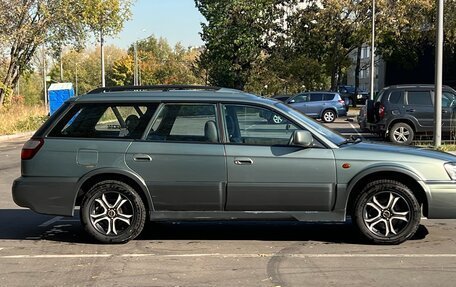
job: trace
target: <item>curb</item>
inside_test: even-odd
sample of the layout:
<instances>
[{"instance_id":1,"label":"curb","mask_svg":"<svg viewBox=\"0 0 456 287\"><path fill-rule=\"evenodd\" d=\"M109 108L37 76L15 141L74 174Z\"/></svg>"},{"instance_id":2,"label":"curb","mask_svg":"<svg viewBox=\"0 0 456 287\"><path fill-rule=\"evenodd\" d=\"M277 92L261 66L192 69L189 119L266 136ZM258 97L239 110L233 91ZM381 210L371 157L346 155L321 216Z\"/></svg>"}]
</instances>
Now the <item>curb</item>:
<instances>
[{"instance_id":1,"label":"curb","mask_svg":"<svg viewBox=\"0 0 456 287\"><path fill-rule=\"evenodd\" d=\"M0 142L6 141L19 138L26 137L30 137L36 132L34 131L29 131L31 132L17 133L19 134L5 135L0 135Z\"/></svg>"}]
</instances>

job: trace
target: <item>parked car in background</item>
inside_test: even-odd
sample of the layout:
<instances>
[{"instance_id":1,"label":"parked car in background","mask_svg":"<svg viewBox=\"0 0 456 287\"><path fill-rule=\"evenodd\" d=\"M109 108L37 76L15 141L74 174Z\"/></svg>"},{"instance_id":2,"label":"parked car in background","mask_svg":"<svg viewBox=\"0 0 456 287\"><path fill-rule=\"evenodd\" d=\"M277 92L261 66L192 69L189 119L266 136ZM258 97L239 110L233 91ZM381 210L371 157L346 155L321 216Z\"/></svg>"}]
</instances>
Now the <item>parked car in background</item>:
<instances>
[{"instance_id":1,"label":"parked car in background","mask_svg":"<svg viewBox=\"0 0 456 287\"><path fill-rule=\"evenodd\" d=\"M397 144L408 145L418 136L432 136L434 128L434 85L396 85L387 87L380 91L377 97L374 101L368 100L365 106L360 111L358 118L358 122L361 128L377 134L388 139L392 142ZM448 136L456 131L456 120L455 116L456 100L456 90L444 85L442 97L442 132L444 136Z\"/></svg>"},{"instance_id":2,"label":"parked car in background","mask_svg":"<svg viewBox=\"0 0 456 287\"><path fill-rule=\"evenodd\" d=\"M384 244L398 244L412 237L419 226L421 217L436 218L456 218L456 157L442 152L349 140L337 133L278 101L230 89L189 86L147 86L102 88L69 100L51 116L23 147L21 154L21 176L13 182L12 196L16 204L44 214L72 216L79 211L83 228L95 239L104 243L123 243L133 239L141 233L146 221L213 220L293 220L313 222L346 222L349 216L362 235L370 242ZM283 117L283 124L271 124L259 115L265 110Z\"/></svg>"},{"instance_id":3,"label":"parked car in background","mask_svg":"<svg viewBox=\"0 0 456 287\"><path fill-rule=\"evenodd\" d=\"M327 123L333 122L337 117L346 116L347 112L344 101L341 97L339 93L333 92L322 92L307 92L298 94L288 99L286 103L295 109L305 114L310 117L321 120Z\"/></svg>"},{"instance_id":4,"label":"parked car in background","mask_svg":"<svg viewBox=\"0 0 456 287\"><path fill-rule=\"evenodd\" d=\"M366 100L369 99L369 92L365 91L361 89L358 89L357 94L356 91L355 86L347 85L339 85L336 90L347 103L347 105L351 106L356 107L356 104L359 104L364 105Z\"/></svg>"},{"instance_id":5,"label":"parked car in background","mask_svg":"<svg viewBox=\"0 0 456 287\"><path fill-rule=\"evenodd\" d=\"M282 102L286 102L292 95L275 95L270 98L272 98L278 100Z\"/></svg>"}]
</instances>

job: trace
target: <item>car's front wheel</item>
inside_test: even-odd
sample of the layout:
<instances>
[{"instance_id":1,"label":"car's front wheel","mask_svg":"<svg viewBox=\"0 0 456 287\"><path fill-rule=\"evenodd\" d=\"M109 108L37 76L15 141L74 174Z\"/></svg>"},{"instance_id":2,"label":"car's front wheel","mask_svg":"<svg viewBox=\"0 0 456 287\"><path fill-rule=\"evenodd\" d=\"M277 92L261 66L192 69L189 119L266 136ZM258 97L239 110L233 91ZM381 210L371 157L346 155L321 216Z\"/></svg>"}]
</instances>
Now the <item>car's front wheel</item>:
<instances>
[{"instance_id":1,"label":"car's front wheel","mask_svg":"<svg viewBox=\"0 0 456 287\"><path fill-rule=\"evenodd\" d=\"M369 240L375 243L384 244L399 244L412 237L419 226L421 215L421 210L419 202L409 188L402 183L392 180L377 180L369 183L361 192L355 202L353 214L353 220L362 234Z\"/></svg>"},{"instance_id":2,"label":"car's front wheel","mask_svg":"<svg viewBox=\"0 0 456 287\"><path fill-rule=\"evenodd\" d=\"M141 233L145 223L146 217L146 210L143 201L136 191L131 187L123 182L111 180L107 180L96 184L86 193L82 201L80 212L81 221L85 229L92 237L101 242L106 243L123 243L135 238Z\"/></svg>"}]
</instances>

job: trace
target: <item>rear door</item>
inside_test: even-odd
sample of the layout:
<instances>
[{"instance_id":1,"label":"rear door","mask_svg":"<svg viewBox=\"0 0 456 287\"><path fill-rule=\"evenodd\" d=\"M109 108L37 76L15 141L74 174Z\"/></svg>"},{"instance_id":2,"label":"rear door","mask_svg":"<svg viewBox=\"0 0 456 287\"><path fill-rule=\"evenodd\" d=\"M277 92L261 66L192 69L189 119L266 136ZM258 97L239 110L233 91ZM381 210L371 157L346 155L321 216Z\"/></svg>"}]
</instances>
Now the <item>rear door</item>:
<instances>
[{"instance_id":1,"label":"rear door","mask_svg":"<svg viewBox=\"0 0 456 287\"><path fill-rule=\"evenodd\" d=\"M405 107L405 114L415 118L418 125L417 129L429 130L433 127L434 117L434 108L431 94L431 90L421 89L414 89L406 91L406 97L407 99Z\"/></svg>"},{"instance_id":2,"label":"rear door","mask_svg":"<svg viewBox=\"0 0 456 287\"><path fill-rule=\"evenodd\" d=\"M152 197L155 210L162 211L219 211L224 209L226 181L227 176L224 146L220 142L216 104L205 104L170 103L162 105L154 118L148 134L141 140L133 142L126 153L126 161L129 167L139 174L146 182Z\"/></svg>"}]
</instances>

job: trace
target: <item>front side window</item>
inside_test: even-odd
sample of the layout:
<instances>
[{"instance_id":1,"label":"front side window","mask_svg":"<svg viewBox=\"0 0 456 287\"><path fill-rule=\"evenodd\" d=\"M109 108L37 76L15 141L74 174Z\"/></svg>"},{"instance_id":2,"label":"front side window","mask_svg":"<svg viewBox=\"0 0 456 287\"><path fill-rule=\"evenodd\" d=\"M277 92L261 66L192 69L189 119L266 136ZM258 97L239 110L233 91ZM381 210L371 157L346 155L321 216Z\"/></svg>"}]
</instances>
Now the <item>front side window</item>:
<instances>
[{"instance_id":1,"label":"front side window","mask_svg":"<svg viewBox=\"0 0 456 287\"><path fill-rule=\"evenodd\" d=\"M306 94L300 94L302 95L298 95L292 99L294 102L295 103L305 102L308 101L308 96L310 95Z\"/></svg>"},{"instance_id":2,"label":"front side window","mask_svg":"<svg viewBox=\"0 0 456 287\"><path fill-rule=\"evenodd\" d=\"M216 117L216 107L212 104L165 104L157 116L147 137L147 140L156 141L192 142L204 142L215 143L219 141Z\"/></svg>"},{"instance_id":3,"label":"front side window","mask_svg":"<svg viewBox=\"0 0 456 287\"><path fill-rule=\"evenodd\" d=\"M223 109L226 123L226 132L228 140L231 143L255 145L266 145L270 146L275 145L287 145L294 131L298 129L298 127L284 118L284 117L268 109L253 106L237 105L225 105Z\"/></svg>"},{"instance_id":4,"label":"front side window","mask_svg":"<svg viewBox=\"0 0 456 287\"><path fill-rule=\"evenodd\" d=\"M431 95L429 91L409 91L408 94L407 98L409 106L410 105L425 105L432 106L432 102Z\"/></svg>"},{"instance_id":5,"label":"front side window","mask_svg":"<svg viewBox=\"0 0 456 287\"><path fill-rule=\"evenodd\" d=\"M53 137L68 137L91 138L122 138L139 139L144 132L149 122L157 108L158 104L77 104L68 112L52 130L49 135Z\"/></svg>"}]
</instances>

